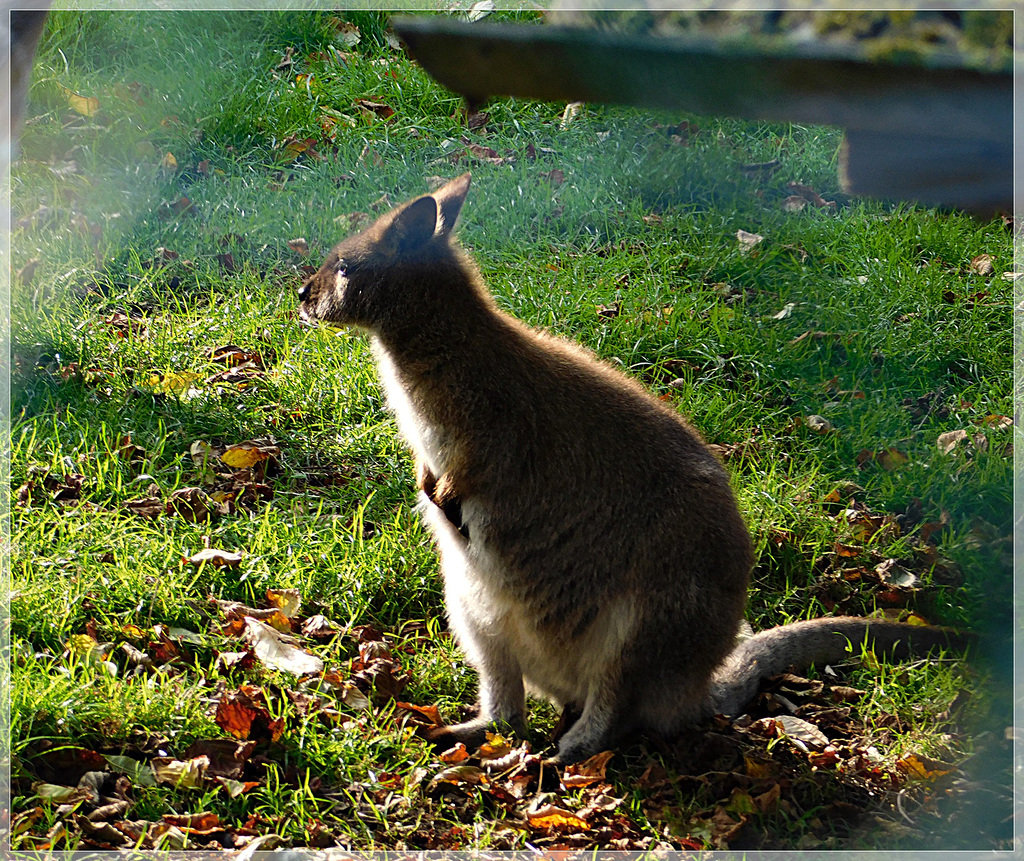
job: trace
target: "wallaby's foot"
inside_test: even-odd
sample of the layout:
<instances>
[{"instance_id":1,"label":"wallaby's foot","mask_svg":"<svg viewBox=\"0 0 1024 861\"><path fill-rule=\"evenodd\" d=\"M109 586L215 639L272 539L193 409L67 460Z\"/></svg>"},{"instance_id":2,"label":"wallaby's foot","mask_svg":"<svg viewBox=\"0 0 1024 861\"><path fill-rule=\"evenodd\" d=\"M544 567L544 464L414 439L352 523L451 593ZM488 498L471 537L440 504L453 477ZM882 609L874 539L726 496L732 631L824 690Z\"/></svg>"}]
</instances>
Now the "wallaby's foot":
<instances>
[{"instance_id":1,"label":"wallaby's foot","mask_svg":"<svg viewBox=\"0 0 1024 861\"><path fill-rule=\"evenodd\" d=\"M430 728L425 735L440 753L447 750L459 743L464 744L468 752L473 753L486 742L488 732L510 732L521 738L527 738L527 731L524 721L507 722L478 717L469 721L455 725Z\"/></svg>"}]
</instances>

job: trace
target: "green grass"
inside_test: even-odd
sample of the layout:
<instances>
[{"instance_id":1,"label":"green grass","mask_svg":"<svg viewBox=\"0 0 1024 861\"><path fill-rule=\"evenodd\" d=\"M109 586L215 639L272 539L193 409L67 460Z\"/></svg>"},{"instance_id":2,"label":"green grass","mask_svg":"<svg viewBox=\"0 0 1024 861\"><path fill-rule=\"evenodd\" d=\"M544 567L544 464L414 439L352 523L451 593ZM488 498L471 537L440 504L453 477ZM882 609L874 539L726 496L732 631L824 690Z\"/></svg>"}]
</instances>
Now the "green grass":
<instances>
[{"instance_id":1,"label":"green grass","mask_svg":"<svg viewBox=\"0 0 1024 861\"><path fill-rule=\"evenodd\" d=\"M506 100L490 104L486 134L466 131L457 100L387 44L382 16L357 17L364 39L355 49L338 46L327 13L54 13L41 49L20 158L13 170L12 271L38 259L33 277L12 279L11 679L15 847L89 848L80 828L33 784L61 782L48 764L64 747L150 760L160 749L179 759L193 742L225 737L210 703L244 683L263 687L270 717L284 717L283 735L261 743L245 777L257 784L235 799L210 779L199 790L133 785L127 818L159 822L165 813L214 811L231 835L244 825L293 845L432 848L547 846L567 837L523 830L522 814L479 785L428 786L443 766L384 698L367 711L345 703L334 689L261 667L225 669L217 655L243 648L209 597L265 607L267 589L299 589L302 619L320 612L341 626L378 625L409 679L400 697L456 719L473 700L476 682L445 630L440 582L430 540L415 514L411 462L384 406L365 341L356 333L300 329L294 315L300 271L348 231L351 213L370 213L426 190L425 177L475 173L461 229L501 305L525 320L585 344L688 414L710 443L736 447L727 461L759 552L747 615L755 628L835 612L908 612L983 634L973 664L949 660L890 667L868 661L837 668L840 682L867 691L852 708L849 750L874 744L887 769L912 753L964 764L966 775L1001 789L1007 780L1005 654L1010 615L1011 433L989 417L1013 416L1010 362L1011 240L1003 225L902 205L846 199L836 186L836 130L693 117L686 147L665 131L683 118L591 105L566 129L558 128L562 106ZM1005 846L1005 829L970 802L952 833L934 812L942 785L902 783L917 831L907 835L882 778L812 767L788 744L723 728L669 745L641 739L623 745L608 772L632 834L684 848L715 845L714 812L743 811L732 784L694 785L693 774L743 772L743 755L768 755L788 781L786 804L755 813L735 847L865 848ZM131 514L124 503L203 484L208 472L189 452L197 439L218 447L268 437L281 449L261 495L208 523ZM240 383L209 380L224 369L209 353L231 343L259 356L263 371ZM180 655L159 673L133 668L122 643L157 655L157 625L170 629ZM300 642L346 679L354 673L354 637ZM810 185L838 208L783 211L789 181ZM465 138L517 158L504 165L453 159ZM244 553L237 570L185 562L205 545ZM891 558L916 578L911 588L886 590L871 572ZM108 645L115 673L80 653L85 633ZM843 514L853 499L886 524L874 534ZM938 435L961 428L984 442L941 453ZM840 801L869 811L850 826L825 827ZM553 708L534 705L535 748L557 720ZM75 115L64 89L100 100L95 116ZM356 98L386 103L396 112L388 122L360 112ZM771 179L748 179L742 166L779 159ZM733 760L716 769L708 751L726 735ZM323 158L286 152L287 142L310 137ZM961 687L973 695L955 722L943 716ZM857 458L892 448L902 453L896 466ZM764 235L753 254L740 249L736 230ZM972 273L971 259L989 253L995 274ZM834 429L818 435L803 420L823 415ZM664 786L642 776L653 762L669 776ZM308 260L286 245L301 235L310 245ZM334 46L349 60L308 59ZM18 505L18 487L35 482L29 505ZM574 810L582 790L554 799ZM295 66L277 68L292 45Z\"/></svg>"}]
</instances>

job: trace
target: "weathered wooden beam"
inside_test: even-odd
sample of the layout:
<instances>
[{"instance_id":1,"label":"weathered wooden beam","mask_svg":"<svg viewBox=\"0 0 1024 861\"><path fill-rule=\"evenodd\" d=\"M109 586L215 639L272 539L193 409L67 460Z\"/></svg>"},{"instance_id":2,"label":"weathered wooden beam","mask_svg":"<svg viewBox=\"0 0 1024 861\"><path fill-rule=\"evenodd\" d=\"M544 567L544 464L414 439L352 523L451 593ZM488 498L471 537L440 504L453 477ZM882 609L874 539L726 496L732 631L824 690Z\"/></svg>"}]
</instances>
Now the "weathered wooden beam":
<instances>
[{"instance_id":1,"label":"weathered wooden beam","mask_svg":"<svg viewBox=\"0 0 1024 861\"><path fill-rule=\"evenodd\" d=\"M407 18L394 21L395 28L424 68L447 87L478 103L492 96L514 96L553 101L611 102L764 120L835 125L848 130L843 175L849 192L961 208L980 214L1012 209L1013 145L1013 80L1009 73L988 73L940 61L929 67L870 61L823 46L803 46L769 54L750 43L697 38L662 39L630 37L590 30L531 25L470 24L438 18Z\"/></svg>"}]
</instances>

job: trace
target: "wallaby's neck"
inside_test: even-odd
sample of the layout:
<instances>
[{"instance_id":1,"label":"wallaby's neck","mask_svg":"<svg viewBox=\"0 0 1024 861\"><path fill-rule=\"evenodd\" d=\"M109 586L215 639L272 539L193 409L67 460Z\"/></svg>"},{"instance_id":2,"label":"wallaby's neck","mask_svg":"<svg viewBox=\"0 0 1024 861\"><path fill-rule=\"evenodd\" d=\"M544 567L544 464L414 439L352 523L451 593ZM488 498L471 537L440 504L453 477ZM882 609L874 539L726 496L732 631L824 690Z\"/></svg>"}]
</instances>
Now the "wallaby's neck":
<instances>
[{"instance_id":1,"label":"wallaby's neck","mask_svg":"<svg viewBox=\"0 0 1024 861\"><path fill-rule=\"evenodd\" d=\"M382 321L372 330L379 349L385 350L396 367L408 383L414 383L418 376L426 374L432 376L455 364L481 361L485 352L478 347L492 342L502 328L502 317L476 270L460 250L454 250L454 255L416 273L417 280L424 288L418 292L422 298L417 307L403 308Z\"/></svg>"}]
</instances>

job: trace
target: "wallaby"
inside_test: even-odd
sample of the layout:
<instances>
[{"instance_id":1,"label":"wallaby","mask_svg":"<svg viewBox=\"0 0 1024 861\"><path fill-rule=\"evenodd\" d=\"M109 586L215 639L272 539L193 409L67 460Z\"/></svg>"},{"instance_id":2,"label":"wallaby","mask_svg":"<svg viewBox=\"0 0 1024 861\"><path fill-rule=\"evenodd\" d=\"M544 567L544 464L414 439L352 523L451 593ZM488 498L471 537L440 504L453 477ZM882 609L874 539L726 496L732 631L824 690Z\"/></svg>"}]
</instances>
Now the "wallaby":
<instances>
[{"instance_id":1,"label":"wallaby","mask_svg":"<svg viewBox=\"0 0 1024 861\"><path fill-rule=\"evenodd\" d=\"M498 309L472 260L452 236L471 181L467 173L399 207L336 246L300 290L300 316L367 330L387 399L416 458L421 508L440 550L449 625L479 676L479 717L439 732L438 743L478 746L494 723L524 731L525 688L556 702L577 718L560 740L554 762L570 763L606 749L626 731L649 728L666 736L716 713L740 713L763 678L795 665L839 660L866 638L887 651L957 645L952 631L847 617L822 619L766 630L736 646L753 559L751 540L731 489L727 471L686 420L631 379L572 343L531 328Z\"/></svg>"}]
</instances>

